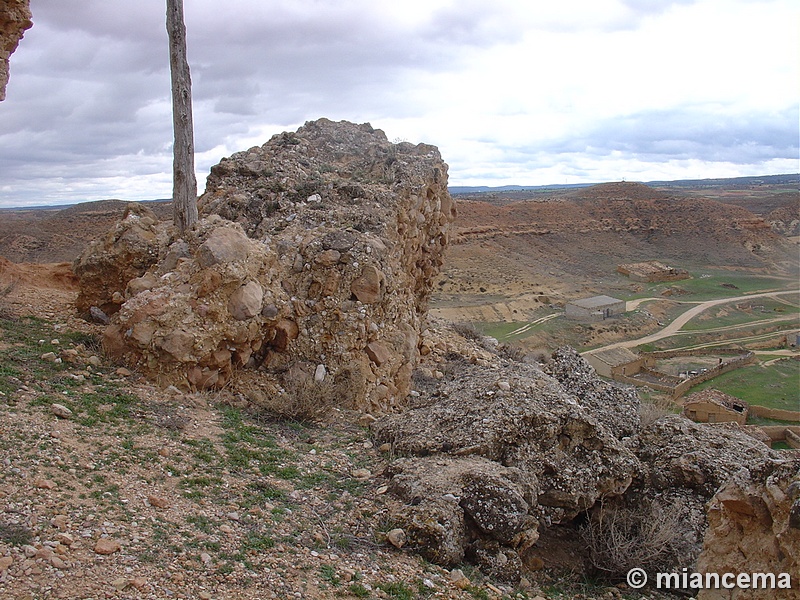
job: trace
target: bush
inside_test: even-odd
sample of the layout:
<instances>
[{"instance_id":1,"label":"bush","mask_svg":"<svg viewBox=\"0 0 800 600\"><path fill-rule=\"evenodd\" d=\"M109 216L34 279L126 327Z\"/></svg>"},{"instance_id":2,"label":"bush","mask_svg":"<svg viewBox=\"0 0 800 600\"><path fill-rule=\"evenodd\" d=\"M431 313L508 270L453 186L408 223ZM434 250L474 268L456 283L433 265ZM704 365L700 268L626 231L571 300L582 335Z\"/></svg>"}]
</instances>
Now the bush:
<instances>
[{"instance_id":1,"label":"bush","mask_svg":"<svg viewBox=\"0 0 800 600\"><path fill-rule=\"evenodd\" d=\"M475 325L469 322L460 322L458 323L452 323L452 329L457 333L466 339L479 342L483 340L484 336L476 327Z\"/></svg>"},{"instance_id":2,"label":"bush","mask_svg":"<svg viewBox=\"0 0 800 600\"><path fill-rule=\"evenodd\" d=\"M670 571L675 568L693 564L698 550L692 540L692 536L686 521L685 508L679 503L663 503L656 501L643 501L639 506L607 507L600 505L581 529L581 536L589 551L591 565L607 578L613 581L623 580L630 569L641 568L650 573Z\"/></svg>"},{"instance_id":3,"label":"bush","mask_svg":"<svg viewBox=\"0 0 800 600\"><path fill-rule=\"evenodd\" d=\"M644 429L659 419L668 414L671 414L669 410L660 404L647 401L641 401L638 411L640 419L640 428Z\"/></svg>"},{"instance_id":4,"label":"bush","mask_svg":"<svg viewBox=\"0 0 800 600\"><path fill-rule=\"evenodd\" d=\"M358 374L345 370L333 377L329 373L322 382L314 381L313 376L296 376L287 380L285 393L267 397L257 404L256 408L266 411L278 419L302 422L314 422L326 418L334 407L352 406L359 393Z\"/></svg>"}]
</instances>

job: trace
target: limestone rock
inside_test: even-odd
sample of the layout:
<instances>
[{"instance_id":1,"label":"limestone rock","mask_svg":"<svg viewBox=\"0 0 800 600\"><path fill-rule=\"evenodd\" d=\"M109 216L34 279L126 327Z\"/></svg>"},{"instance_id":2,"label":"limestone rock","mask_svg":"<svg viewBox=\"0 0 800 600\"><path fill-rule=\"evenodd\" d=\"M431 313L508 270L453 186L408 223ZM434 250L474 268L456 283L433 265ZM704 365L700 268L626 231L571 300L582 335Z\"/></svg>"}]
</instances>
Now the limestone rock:
<instances>
[{"instance_id":1,"label":"limestone rock","mask_svg":"<svg viewBox=\"0 0 800 600\"><path fill-rule=\"evenodd\" d=\"M458 457L436 456L416 459L397 459L387 470L390 480L389 490L407 504L392 516L405 532L410 544L420 549L420 553L433 562L443 565L453 565L461 561L471 540L487 535L500 537L509 544L528 546L536 540L537 521L526 512L530 502L535 502L537 481L519 471L479 457ZM493 485L488 489L480 488L480 482L492 481ZM503 518L511 516L510 523L503 523Z\"/></svg>"},{"instance_id":2,"label":"limestone rock","mask_svg":"<svg viewBox=\"0 0 800 600\"><path fill-rule=\"evenodd\" d=\"M698 424L678 415L668 415L659 419L643 430L639 436L637 454L642 462L649 467L644 477L648 486L658 490L681 488L692 489L702 497L710 499L719 488L744 466L756 463L775 455L766 445L751 437L735 424L720 424L714 425Z\"/></svg>"},{"instance_id":3,"label":"limestone rock","mask_svg":"<svg viewBox=\"0 0 800 600\"><path fill-rule=\"evenodd\" d=\"M94 552L103 555L109 555L121 550L121 544L116 540L109 538L99 538L94 547Z\"/></svg>"},{"instance_id":4,"label":"limestone rock","mask_svg":"<svg viewBox=\"0 0 800 600\"><path fill-rule=\"evenodd\" d=\"M261 312L261 306L263 299L263 291L259 283L253 280L249 280L246 284L235 291L231 296L228 305L229 311L233 318L239 321L250 319Z\"/></svg>"},{"instance_id":5,"label":"limestone rock","mask_svg":"<svg viewBox=\"0 0 800 600\"><path fill-rule=\"evenodd\" d=\"M197 261L201 269L220 264L245 261L249 254L249 244L247 238L242 231L232 227L221 227L214 230L208 238L199 248L197 252Z\"/></svg>"},{"instance_id":6,"label":"limestone rock","mask_svg":"<svg viewBox=\"0 0 800 600\"><path fill-rule=\"evenodd\" d=\"M592 506L599 497L623 494L642 468L635 455L555 381L535 366L518 363L503 378L510 382L511 392L497 392L497 373L473 365L463 364L450 382L443 383L434 402L398 415L387 416L372 426L377 443L393 442L395 452L419 456L431 454L476 455L507 466L516 467L538 481L539 489L529 506L545 511L555 521L567 519ZM606 410L615 411L610 403Z\"/></svg>"},{"instance_id":7,"label":"limestone rock","mask_svg":"<svg viewBox=\"0 0 800 600\"><path fill-rule=\"evenodd\" d=\"M158 237L156 227L158 219L151 210L141 205L131 204L126 210L122 220L102 238L91 242L73 264L73 269L79 280L79 296L75 304L80 314L88 314L93 305L109 316L119 311L120 303L116 301L123 297L129 282L144 275L150 267L156 263L164 240Z\"/></svg>"},{"instance_id":8,"label":"limestone rock","mask_svg":"<svg viewBox=\"0 0 800 600\"><path fill-rule=\"evenodd\" d=\"M368 265L363 270L360 276L352 282L350 289L354 296L360 301L366 304L372 304L379 301L381 297L381 285L384 281L384 277L380 270L372 265Z\"/></svg>"},{"instance_id":9,"label":"limestone rock","mask_svg":"<svg viewBox=\"0 0 800 600\"><path fill-rule=\"evenodd\" d=\"M698 595L698 600L715 600L724 598L785 599L796 598L797 575L800 571L800 529L791 526L793 503L789 487L800 483L800 459L791 457L782 459L770 458L740 470L717 491L710 504L708 514L709 525L702 552L696 565L699 572L734 573L788 573L792 578L791 584L796 589L767 589L701 590Z\"/></svg>"},{"instance_id":10,"label":"limestone rock","mask_svg":"<svg viewBox=\"0 0 800 600\"><path fill-rule=\"evenodd\" d=\"M61 404L54 403L50 406L51 413L60 418L65 419L69 419L73 415L72 411L68 408Z\"/></svg>"},{"instance_id":11,"label":"limestone rock","mask_svg":"<svg viewBox=\"0 0 800 600\"><path fill-rule=\"evenodd\" d=\"M0 15L0 102L6 98L6 89L9 79L9 58L16 49L25 31L33 25L31 18L30 4L29 0L6 0Z\"/></svg>"},{"instance_id":12,"label":"limestone rock","mask_svg":"<svg viewBox=\"0 0 800 600\"><path fill-rule=\"evenodd\" d=\"M103 347L110 356L163 383L189 389L227 386L235 369L251 368L275 405L289 405L301 379L314 380L314 365L325 365L324 389L333 397L363 411L390 411L402 405L411 390L411 374L419 359L418 343L429 296L442 263L456 209L447 191L447 167L434 146L389 143L384 133L369 126L320 119L306 124L296 132L277 135L263 145L231 156L213 167L199 205L201 218L192 230L178 238L176 230L134 208L104 239L90 246L74 265L82 286L77 308L83 313L95 305L112 318L103 335Z\"/></svg>"},{"instance_id":13,"label":"limestone rock","mask_svg":"<svg viewBox=\"0 0 800 600\"><path fill-rule=\"evenodd\" d=\"M396 528L391 530L387 533L387 539L394 547L398 548L402 548L406 541L406 535L404 531L400 528Z\"/></svg>"}]
</instances>

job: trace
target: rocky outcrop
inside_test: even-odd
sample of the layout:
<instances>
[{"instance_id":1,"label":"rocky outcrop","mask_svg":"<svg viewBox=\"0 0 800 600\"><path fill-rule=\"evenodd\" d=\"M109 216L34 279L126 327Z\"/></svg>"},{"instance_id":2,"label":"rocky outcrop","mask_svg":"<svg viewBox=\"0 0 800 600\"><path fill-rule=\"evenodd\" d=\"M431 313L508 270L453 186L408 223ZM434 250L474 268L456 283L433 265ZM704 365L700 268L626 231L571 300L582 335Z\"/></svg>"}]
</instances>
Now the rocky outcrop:
<instances>
[{"instance_id":1,"label":"rocky outcrop","mask_svg":"<svg viewBox=\"0 0 800 600\"><path fill-rule=\"evenodd\" d=\"M159 221L154 213L142 205L132 204L126 209L122 219L102 238L92 241L73 264L73 270L80 280L80 292L75 304L80 314L89 314L91 306L98 308L108 315L115 313L125 300L125 293L129 282L144 275L158 260L163 247L167 244L166 232L157 227Z\"/></svg>"},{"instance_id":2,"label":"rocky outcrop","mask_svg":"<svg viewBox=\"0 0 800 600\"><path fill-rule=\"evenodd\" d=\"M384 133L369 126L320 120L304 124L297 132L277 135L264 145L234 155L212 168L200 205L201 221L181 240L167 224L153 224L130 214L106 238L87 250L75 264L83 285L78 309L93 305L115 314L103 340L109 353L166 383L198 388L225 386L235 369L248 367L262 376L246 390L252 398L278 398L302 382L327 382L359 409L387 410L404 403L419 355L420 327L434 279L441 265L455 208L447 190L447 167L434 146L389 143Z\"/></svg>"},{"instance_id":3,"label":"rocky outcrop","mask_svg":"<svg viewBox=\"0 0 800 600\"><path fill-rule=\"evenodd\" d=\"M667 415L648 426L639 434L637 454L641 461L649 466L642 484L655 490L666 490L678 488L690 489L706 500L710 499L719 487L725 483L744 466L752 465L775 455L768 446L749 435L738 425L731 423L713 425L699 424L677 415Z\"/></svg>"},{"instance_id":4,"label":"rocky outcrop","mask_svg":"<svg viewBox=\"0 0 800 600\"><path fill-rule=\"evenodd\" d=\"M437 388L421 400L422 405L399 414L386 416L372 426L377 443L390 443L395 453L419 457L398 460L389 467L390 489L408 504L394 516L407 531L411 545L419 547L429 560L450 566L466 556L495 576L508 579L520 578L520 554L538 539L538 527L568 521L595 504L600 498L622 496L642 468L637 458L618 434L628 433L629 406L636 420L637 396L599 381L589 365L574 352L563 350L554 357L554 370L565 371L578 364L587 379L580 395L575 395L534 365L508 361L490 368L459 362ZM619 416L620 427L613 431L596 418L588 403L604 401L607 413Z\"/></svg>"},{"instance_id":5,"label":"rocky outcrop","mask_svg":"<svg viewBox=\"0 0 800 600\"><path fill-rule=\"evenodd\" d=\"M705 573L753 573L788 574L793 589L782 589L777 580L773 589L703 589L698 595L699 600L713 600L725 598L774 599L797 598L798 578L800 571L800 458L765 459L756 465L738 471L714 496L708 511L708 527L701 556L698 561L698 571Z\"/></svg>"},{"instance_id":6,"label":"rocky outcrop","mask_svg":"<svg viewBox=\"0 0 800 600\"><path fill-rule=\"evenodd\" d=\"M420 395L415 406L401 414L385 416L371 426L377 443L391 444L392 451L404 457L393 462L387 470L389 488L403 503L393 514L394 523L405 530L410 544L431 561L448 566L467 558L492 576L514 580L543 530L552 527L576 528L578 523L604 515L609 519L634 517L652 523L662 513L662 523L670 543L649 556L650 565L691 567L699 552L706 526L704 505L716 490L744 465L755 464L776 454L736 426L697 425L678 415L668 415L643 427L638 418L639 399L634 391L600 380L589 364L572 349L559 349L542 371L539 366L471 353L473 364L454 352L441 357L439 380L417 378ZM653 515L642 511L641 507L652 507ZM676 518L674 508L680 506L681 514Z\"/></svg>"},{"instance_id":7,"label":"rocky outcrop","mask_svg":"<svg viewBox=\"0 0 800 600\"><path fill-rule=\"evenodd\" d=\"M6 0L3 4L0 14L0 101L4 100L6 95L6 87L9 80L9 58L16 49L26 30L32 27L31 15L29 0Z\"/></svg>"}]
</instances>

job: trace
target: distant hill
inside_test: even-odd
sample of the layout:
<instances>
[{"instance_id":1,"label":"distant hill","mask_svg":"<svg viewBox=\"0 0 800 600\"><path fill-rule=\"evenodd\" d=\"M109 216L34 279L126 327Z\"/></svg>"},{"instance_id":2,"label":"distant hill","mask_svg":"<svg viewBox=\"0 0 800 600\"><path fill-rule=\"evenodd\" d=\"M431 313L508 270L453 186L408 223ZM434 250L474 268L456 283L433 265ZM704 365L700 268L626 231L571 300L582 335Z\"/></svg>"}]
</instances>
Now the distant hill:
<instances>
[{"instance_id":1,"label":"distant hill","mask_svg":"<svg viewBox=\"0 0 800 600\"><path fill-rule=\"evenodd\" d=\"M779 175L750 176L746 177L705 179L639 182L655 188L737 188L767 185L776 186L789 186L800 187L800 174L783 174ZM508 185L502 186L450 186L449 191L453 195L499 192L517 192L532 191L539 192L551 190L563 190L588 187L600 184L605 182L595 182L597 183L574 184L557 184L534 186Z\"/></svg>"}]
</instances>

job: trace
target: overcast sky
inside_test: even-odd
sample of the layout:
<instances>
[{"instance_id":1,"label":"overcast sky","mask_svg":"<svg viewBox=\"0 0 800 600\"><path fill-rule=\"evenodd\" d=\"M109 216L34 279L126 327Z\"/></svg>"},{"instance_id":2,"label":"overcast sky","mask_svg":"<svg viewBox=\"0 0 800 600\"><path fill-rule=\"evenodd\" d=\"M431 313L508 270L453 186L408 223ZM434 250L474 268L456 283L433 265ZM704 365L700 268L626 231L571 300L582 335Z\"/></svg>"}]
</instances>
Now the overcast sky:
<instances>
[{"instance_id":1,"label":"overcast sky","mask_svg":"<svg viewBox=\"0 0 800 600\"><path fill-rule=\"evenodd\" d=\"M722 177L798 172L800 4L792 0L227 0L184 0L192 78L199 193L203 191L208 170L223 157L265 142L273 135L320 117L368 123L385 131L389 139L437 144L450 168L450 185L543 184ZM12 56L7 99L0 103L0 206L54 204L111 198L133 200L171 197L172 126L164 0L31 0L34 24Z\"/></svg>"}]
</instances>

